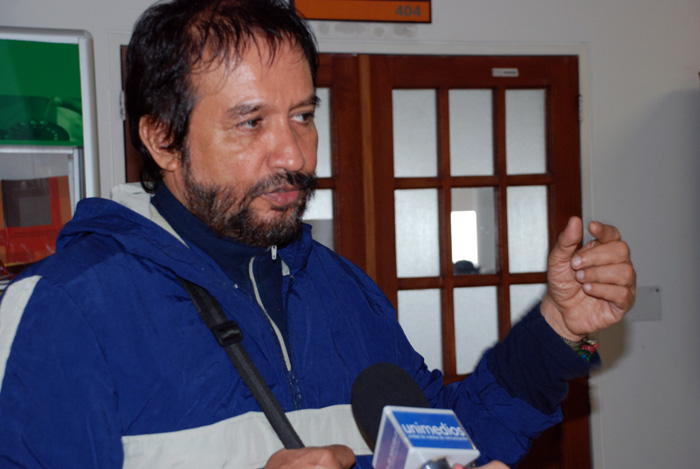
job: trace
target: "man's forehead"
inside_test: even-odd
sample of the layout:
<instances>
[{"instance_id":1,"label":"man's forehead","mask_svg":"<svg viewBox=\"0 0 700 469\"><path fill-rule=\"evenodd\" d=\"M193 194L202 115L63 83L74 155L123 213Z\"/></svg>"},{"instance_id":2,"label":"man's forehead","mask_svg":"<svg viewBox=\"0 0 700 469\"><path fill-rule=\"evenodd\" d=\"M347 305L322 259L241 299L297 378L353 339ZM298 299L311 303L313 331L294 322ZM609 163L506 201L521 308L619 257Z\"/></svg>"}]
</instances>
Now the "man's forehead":
<instances>
[{"instance_id":1,"label":"man's forehead","mask_svg":"<svg viewBox=\"0 0 700 469\"><path fill-rule=\"evenodd\" d=\"M201 65L192 69L189 80L194 94L195 102L207 95L213 95L227 88L234 91L236 82L246 86L256 82L268 82L267 78L280 78L277 82L277 88L291 90L299 85L308 86L311 94L315 92L310 66L304 52L297 43L287 40L270 44L266 39L257 37L255 41L248 41L243 49L229 50L226 55L222 54L215 56L210 52L210 56L202 61ZM289 67L303 67L304 82L299 82L299 75ZM307 100L312 98L303 97Z\"/></svg>"},{"instance_id":2,"label":"man's forehead","mask_svg":"<svg viewBox=\"0 0 700 469\"><path fill-rule=\"evenodd\" d=\"M193 68L193 73L205 73L220 69L229 73L234 72L242 62L259 62L263 68L269 68L281 61L300 62L310 68L307 57L298 42L290 38L269 38L259 33L246 38L241 38L238 42L222 49L209 46L203 53L201 58Z\"/></svg>"}]
</instances>

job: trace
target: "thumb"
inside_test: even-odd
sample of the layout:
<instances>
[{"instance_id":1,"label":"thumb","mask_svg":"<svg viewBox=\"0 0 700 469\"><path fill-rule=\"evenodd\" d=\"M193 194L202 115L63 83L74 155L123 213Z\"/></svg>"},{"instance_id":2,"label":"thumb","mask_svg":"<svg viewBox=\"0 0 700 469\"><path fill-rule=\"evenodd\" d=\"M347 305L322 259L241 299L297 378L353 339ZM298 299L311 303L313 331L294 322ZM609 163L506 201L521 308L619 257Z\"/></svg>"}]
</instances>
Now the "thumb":
<instances>
[{"instance_id":1,"label":"thumb","mask_svg":"<svg viewBox=\"0 0 700 469\"><path fill-rule=\"evenodd\" d=\"M578 217L571 217L565 229L561 232L555 245L551 253L552 259L571 259L574 255L583 238L583 225L582 220Z\"/></svg>"},{"instance_id":2,"label":"thumb","mask_svg":"<svg viewBox=\"0 0 700 469\"><path fill-rule=\"evenodd\" d=\"M499 461L492 461L482 466L479 466L480 469L508 469L508 466L503 463Z\"/></svg>"}]
</instances>

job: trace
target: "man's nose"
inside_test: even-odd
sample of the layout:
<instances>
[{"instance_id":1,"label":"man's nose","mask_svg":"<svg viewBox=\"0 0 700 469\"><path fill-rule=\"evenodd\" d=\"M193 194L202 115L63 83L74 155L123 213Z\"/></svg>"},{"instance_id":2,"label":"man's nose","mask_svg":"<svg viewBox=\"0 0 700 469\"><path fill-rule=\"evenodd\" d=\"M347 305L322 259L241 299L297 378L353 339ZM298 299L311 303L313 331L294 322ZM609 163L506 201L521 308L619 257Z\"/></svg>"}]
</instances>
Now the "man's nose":
<instances>
[{"instance_id":1,"label":"man's nose","mask_svg":"<svg viewBox=\"0 0 700 469\"><path fill-rule=\"evenodd\" d=\"M309 143L304 140L309 138L309 136L301 135L289 124L285 124L280 126L274 138L275 143L271 151L269 164L275 168L282 168L293 172L302 170L306 164L308 155L304 154L307 149Z\"/></svg>"}]
</instances>

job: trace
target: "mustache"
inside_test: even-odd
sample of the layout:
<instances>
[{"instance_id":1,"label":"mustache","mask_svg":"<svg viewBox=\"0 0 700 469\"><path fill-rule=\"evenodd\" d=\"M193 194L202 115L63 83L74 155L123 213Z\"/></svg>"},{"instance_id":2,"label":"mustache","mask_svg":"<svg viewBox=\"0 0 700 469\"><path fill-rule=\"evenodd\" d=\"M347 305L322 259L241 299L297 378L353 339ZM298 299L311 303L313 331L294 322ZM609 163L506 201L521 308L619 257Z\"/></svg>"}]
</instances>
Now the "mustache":
<instances>
[{"instance_id":1,"label":"mustache","mask_svg":"<svg viewBox=\"0 0 700 469\"><path fill-rule=\"evenodd\" d=\"M257 183L247 191L246 198L250 200L278 188L291 188L307 193L315 190L317 186L317 177L313 174L283 170L283 171L273 175Z\"/></svg>"}]
</instances>

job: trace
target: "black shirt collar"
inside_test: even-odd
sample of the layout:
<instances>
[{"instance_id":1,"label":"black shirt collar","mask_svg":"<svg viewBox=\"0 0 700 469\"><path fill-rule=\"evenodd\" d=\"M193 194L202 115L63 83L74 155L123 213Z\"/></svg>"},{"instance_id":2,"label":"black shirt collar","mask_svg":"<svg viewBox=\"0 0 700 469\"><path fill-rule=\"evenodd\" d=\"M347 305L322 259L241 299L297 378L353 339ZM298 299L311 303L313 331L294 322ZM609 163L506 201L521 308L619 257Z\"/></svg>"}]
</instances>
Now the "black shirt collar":
<instances>
[{"instance_id":1,"label":"black shirt collar","mask_svg":"<svg viewBox=\"0 0 700 469\"><path fill-rule=\"evenodd\" d=\"M161 183L157 188L151 202L162 216L185 241L196 246L213 258L235 283L247 283L242 280L248 278L248 265L251 258L265 254L268 248L252 247L225 237L220 237L201 220L193 214L177 200L165 185Z\"/></svg>"}]
</instances>

